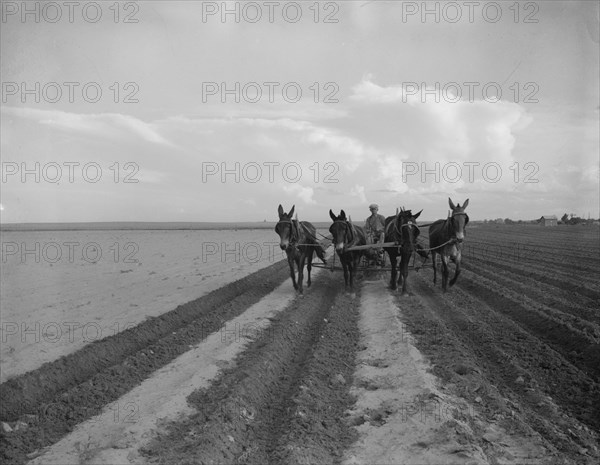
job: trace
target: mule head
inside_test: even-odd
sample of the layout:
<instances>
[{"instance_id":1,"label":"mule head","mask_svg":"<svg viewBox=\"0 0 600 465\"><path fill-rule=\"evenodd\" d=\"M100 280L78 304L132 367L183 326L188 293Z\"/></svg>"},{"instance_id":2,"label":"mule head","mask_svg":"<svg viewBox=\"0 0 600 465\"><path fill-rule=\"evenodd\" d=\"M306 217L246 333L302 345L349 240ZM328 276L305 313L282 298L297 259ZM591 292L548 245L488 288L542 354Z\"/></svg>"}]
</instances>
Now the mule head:
<instances>
[{"instance_id":1,"label":"mule head","mask_svg":"<svg viewBox=\"0 0 600 465\"><path fill-rule=\"evenodd\" d=\"M343 209L340 211L340 215L336 216L330 208L329 214L333 222L328 231L332 234L332 240L336 251L341 252L345 249L346 245L352 241L354 237L354 233L351 225Z\"/></svg>"},{"instance_id":2,"label":"mule head","mask_svg":"<svg viewBox=\"0 0 600 465\"><path fill-rule=\"evenodd\" d=\"M459 243L463 242L465 235L465 228L469 221L469 217L465 211L469 203L469 198L464 202L462 206L459 204L455 205L449 197L449 205L452 211L450 219L451 219L452 224L454 232L454 235Z\"/></svg>"},{"instance_id":3,"label":"mule head","mask_svg":"<svg viewBox=\"0 0 600 465\"><path fill-rule=\"evenodd\" d=\"M401 244L407 244L412 251L420 232L419 228L416 221L422 212L422 210L413 215L411 210L405 210L403 206L396 218L397 224L397 229L400 233L401 240Z\"/></svg>"},{"instance_id":4,"label":"mule head","mask_svg":"<svg viewBox=\"0 0 600 465\"><path fill-rule=\"evenodd\" d=\"M275 227L275 232L279 235L280 239L280 248L283 250L287 250L295 240L294 235L294 226L292 221L293 215L295 208L295 204L288 213L284 212L282 205L279 205L278 209L279 221Z\"/></svg>"}]
</instances>

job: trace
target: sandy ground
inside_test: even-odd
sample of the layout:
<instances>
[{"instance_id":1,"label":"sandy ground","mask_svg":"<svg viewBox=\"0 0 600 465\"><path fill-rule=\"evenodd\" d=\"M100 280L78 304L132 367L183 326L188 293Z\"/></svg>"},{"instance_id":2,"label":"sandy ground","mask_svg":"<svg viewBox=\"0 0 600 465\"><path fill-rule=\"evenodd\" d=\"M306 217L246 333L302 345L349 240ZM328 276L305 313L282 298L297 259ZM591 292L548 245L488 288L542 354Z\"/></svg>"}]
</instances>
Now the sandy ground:
<instances>
[{"instance_id":1,"label":"sandy ground","mask_svg":"<svg viewBox=\"0 0 600 465\"><path fill-rule=\"evenodd\" d=\"M194 412L187 404L186 398L194 390L207 386L220 370L245 348L250 339L246 337L239 338L219 332L214 334L157 372L139 386L104 409L103 413L79 425L73 432L31 461L30 465L65 464L130 464L145 463L144 458L139 456L138 449L154 437L163 422L179 419ZM283 309L295 296L290 290L290 283L286 281L258 303L250 307L243 315L228 322L230 328L241 327L264 328L268 326L270 317ZM127 406L135 406L128 411L133 415L125 415ZM120 417L114 415L121 409ZM315 276L321 271L316 269ZM245 331L246 336L253 334Z\"/></svg>"},{"instance_id":2,"label":"sandy ground","mask_svg":"<svg viewBox=\"0 0 600 465\"><path fill-rule=\"evenodd\" d=\"M358 400L352 414L367 420L358 427L360 438L347 453L343 464L348 465L377 463L384 464L422 465L427 464L486 464L490 463L481 448L477 446L476 434L470 425L483 423L477 416L475 407L464 400L446 393L439 380L430 373L431 367L413 344L413 339L402 321L402 308L397 307L382 279L364 282L361 293L361 317L359 324L363 346L367 348L360 353L352 389ZM537 464L544 463L542 450L533 444L529 444L499 428L487 427L485 434L504 447L513 459L502 463ZM379 423L374 426L373 419Z\"/></svg>"},{"instance_id":3,"label":"sandy ground","mask_svg":"<svg viewBox=\"0 0 600 465\"><path fill-rule=\"evenodd\" d=\"M440 382L429 372L431 368L413 344L412 338L401 321L401 314L386 286L384 278L363 282L360 305L361 350L352 390L358 401L348 415L357 419L359 438L345 455L344 464L490 464L480 447L471 426L479 422L473 406L444 392ZM103 413L81 424L70 434L31 461L30 465L55 464L146 464L146 459L138 453L139 448L150 441L167 421L180 420L195 411L187 405L186 398L195 389L207 386L250 341L246 338L236 340L217 332L162 369L135 389L104 409ZM272 316L286 307L295 296L290 291L291 284L287 281L231 322L231 326L255 325L266 329ZM488 429L487 435L510 450L513 460L498 463L543 463L541 451L533 445L527 445L499 429Z\"/></svg>"},{"instance_id":4,"label":"sandy ground","mask_svg":"<svg viewBox=\"0 0 600 465\"><path fill-rule=\"evenodd\" d=\"M42 452L57 463L208 463L244 460L254 465L265 463L328 463L344 456L344 463L397 463L598 464L598 403L597 284L593 279L595 259L570 261L572 247L551 245L534 257L499 255L492 261L472 253L458 284L445 294L432 281L432 269L410 274L409 295L401 297L387 289L387 273L368 273L355 297L344 292L341 273L323 272L303 298L295 298L283 261L277 263L164 316L144 322L145 330L131 331L131 341L156 332L154 340L129 357L126 341L114 341L123 357L72 387L73 370L55 378L66 386L49 397L32 396L30 392L52 373L42 369L10 385L14 406L30 400L25 415L12 418L0 437L6 455L22 463ZM265 325L263 306L277 315L269 320L272 336L221 343L219 328L230 327L256 309ZM564 259L550 267L557 249ZM44 403L53 402L56 408L47 414ZM83 424L97 409L104 413ZM79 350L72 365L85 357ZM236 364L227 362L236 349ZM474 244L479 239L476 229L471 236ZM556 233L549 238L562 243Z\"/></svg>"},{"instance_id":5,"label":"sandy ground","mask_svg":"<svg viewBox=\"0 0 600 465\"><path fill-rule=\"evenodd\" d=\"M4 232L1 281L2 297L0 356L0 382L34 369L45 363L78 350L86 344L120 332L136 325L146 318L159 315L273 263L283 257L277 245L277 236L273 231L260 230L228 231L86 231ZM9 244L18 244L16 253L10 254ZM54 244L60 245L60 259L56 260L57 250ZM26 250L35 252L23 255Z\"/></svg>"}]
</instances>

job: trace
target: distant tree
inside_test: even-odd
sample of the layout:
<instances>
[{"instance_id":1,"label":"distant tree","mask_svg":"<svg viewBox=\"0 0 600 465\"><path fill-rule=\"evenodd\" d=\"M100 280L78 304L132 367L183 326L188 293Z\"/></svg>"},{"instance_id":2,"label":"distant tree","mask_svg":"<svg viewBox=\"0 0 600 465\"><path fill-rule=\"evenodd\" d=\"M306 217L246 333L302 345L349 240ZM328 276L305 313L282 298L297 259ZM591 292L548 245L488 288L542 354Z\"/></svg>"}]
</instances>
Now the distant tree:
<instances>
[{"instance_id":1,"label":"distant tree","mask_svg":"<svg viewBox=\"0 0 600 465\"><path fill-rule=\"evenodd\" d=\"M569 218L567 213L565 213L561 218L561 222L564 224L568 223Z\"/></svg>"},{"instance_id":2,"label":"distant tree","mask_svg":"<svg viewBox=\"0 0 600 465\"><path fill-rule=\"evenodd\" d=\"M516 222L514 221L509 218L505 218L504 221L505 224L513 224Z\"/></svg>"},{"instance_id":3,"label":"distant tree","mask_svg":"<svg viewBox=\"0 0 600 465\"><path fill-rule=\"evenodd\" d=\"M572 216L569 220L569 224L574 225L582 223L586 222L585 221L584 219L576 216Z\"/></svg>"}]
</instances>

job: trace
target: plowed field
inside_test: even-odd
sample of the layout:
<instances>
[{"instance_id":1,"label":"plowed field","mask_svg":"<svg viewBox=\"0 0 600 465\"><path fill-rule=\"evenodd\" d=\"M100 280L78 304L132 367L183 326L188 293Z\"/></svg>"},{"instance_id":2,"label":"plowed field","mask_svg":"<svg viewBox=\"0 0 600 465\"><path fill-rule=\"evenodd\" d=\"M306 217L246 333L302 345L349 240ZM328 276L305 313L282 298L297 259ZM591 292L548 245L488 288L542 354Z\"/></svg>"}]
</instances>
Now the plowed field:
<instances>
[{"instance_id":1,"label":"plowed field","mask_svg":"<svg viewBox=\"0 0 600 465\"><path fill-rule=\"evenodd\" d=\"M433 284L431 265L409 275L409 295L402 297L386 289L388 275L380 271L365 272L356 295L344 293L342 273L318 272L303 297L290 298L248 327L238 327L235 319L267 307L268 296L293 291L285 262L278 262L131 329L89 345L76 352L2 384L2 420L12 431L1 431L2 463L200 463L368 463L376 458L387 463L598 463L600 428L600 239L597 228L470 225L463 252L463 274L447 294ZM189 383L188 411L176 418L142 418L136 423L136 413L157 407L135 404L118 419L106 410L143 385L160 390L157 373L187 369L185 364L171 365L194 351L194 364L208 358L211 340L216 351L231 352L202 383ZM398 396L410 391L406 372L395 368L400 348L414 345L429 363L437 387L411 386L420 393L405 401L383 401L380 408L365 408L361 395L389 392ZM423 421L423 408L442 396L448 404L465 406L434 417L427 434L415 438L406 431ZM144 439L108 443L92 431L109 420L118 436ZM393 317L367 335L363 321L367 315L374 322L385 310ZM385 443L370 441L374 431L390 430ZM385 371L385 378L369 379L365 366ZM175 393L166 390L160 396L165 405ZM88 437L88 443L69 438ZM356 444L369 454L361 456ZM372 295L385 298L377 303Z\"/></svg>"}]
</instances>

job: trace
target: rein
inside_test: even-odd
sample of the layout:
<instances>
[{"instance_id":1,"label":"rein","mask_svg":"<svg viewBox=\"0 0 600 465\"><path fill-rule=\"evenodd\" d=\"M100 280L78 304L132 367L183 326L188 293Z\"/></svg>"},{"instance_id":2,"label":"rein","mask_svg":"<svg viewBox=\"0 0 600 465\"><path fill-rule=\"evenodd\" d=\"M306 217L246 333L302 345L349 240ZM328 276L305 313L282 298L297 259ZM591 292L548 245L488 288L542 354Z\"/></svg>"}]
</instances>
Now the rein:
<instances>
[{"instance_id":1,"label":"rein","mask_svg":"<svg viewBox=\"0 0 600 465\"><path fill-rule=\"evenodd\" d=\"M393 222L394 226L394 232L396 232L400 240L399 242L400 243L396 242L401 248L403 245L403 239L402 235L401 230L398 229L398 217L400 213L399 212ZM416 223L411 220L410 220L406 223L401 225L400 228L401 229L405 227L414 227L419 231L420 231L419 227ZM414 249L415 244L412 244L412 245Z\"/></svg>"},{"instance_id":2,"label":"rein","mask_svg":"<svg viewBox=\"0 0 600 465\"><path fill-rule=\"evenodd\" d=\"M298 243L299 239L298 228L298 223L302 228L304 234L317 242L317 238L307 231L305 227L302 223L298 222L296 223L292 220L281 220L276 224L276 228L280 223L288 223L291 225L292 233L290 239L290 245L297 247L321 247L321 244L317 243L316 244L306 243ZM329 239L327 237L321 234L317 231L314 231L325 239ZM297 234L294 237L294 232Z\"/></svg>"},{"instance_id":3,"label":"rein","mask_svg":"<svg viewBox=\"0 0 600 465\"><path fill-rule=\"evenodd\" d=\"M457 238L450 238L449 240L442 244L436 247L430 248L422 248L421 250L426 252L438 249L443 247L449 244L452 244L457 242ZM451 216L444 221L446 221L454 216L463 215L467 216L467 212L458 212L454 213L454 211ZM430 223L428 224L420 225L423 227L428 227L435 223Z\"/></svg>"},{"instance_id":4,"label":"rein","mask_svg":"<svg viewBox=\"0 0 600 465\"><path fill-rule=\"evenodd\" d=\"M448 225L448 231L449 233L451 228L452 230L451 238L455 240L455 237L456 229L454 224L451 220ZM460 216L458 215L469 216L464 212L453 212L452 214L446 221L450 220L454 218L454 216Z\"/></svg>"},{"instance_id":5,"label":"rein","mask_svg":"<svg viewBox=\"0 0 600 465\"><path fill-rule=\"evenodd\" d=\"M351 239L349 239L348 245L350 248L355 239L355 232L352 231L353 225L346 220L335 220L332 224L339 223L344 223L346 227L346 232L344 238L350 231L351 237Z\"/></svg>"},{"instance_id":6,"label":"rein","mask_svg":"<svg viewBox=\"0 0 600 465\"><path fill-rule=\"evenodd\" d=\"M430 248L423 248L420 250L425 251L429 251L444 247L446 245L457 242L456 241L456 239L451 239L436 247Z\"/></svg>"},{"instance_id":7,"label":"rein","mask_svg":"<svg viewBox=\"0 0 600 465\"><path fill-rule=\"evenodd\" d=\"M291 225L290 244L297 244L300 238L299 237L298 227L297 223L299 223L292 220L281 220L276 224L276 228L281 223L287 223Z\"/></svg>"}]
</instances>

